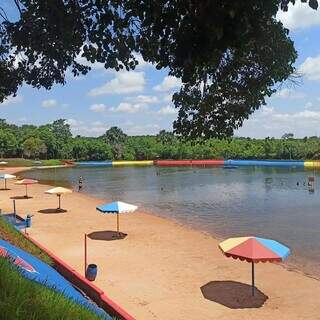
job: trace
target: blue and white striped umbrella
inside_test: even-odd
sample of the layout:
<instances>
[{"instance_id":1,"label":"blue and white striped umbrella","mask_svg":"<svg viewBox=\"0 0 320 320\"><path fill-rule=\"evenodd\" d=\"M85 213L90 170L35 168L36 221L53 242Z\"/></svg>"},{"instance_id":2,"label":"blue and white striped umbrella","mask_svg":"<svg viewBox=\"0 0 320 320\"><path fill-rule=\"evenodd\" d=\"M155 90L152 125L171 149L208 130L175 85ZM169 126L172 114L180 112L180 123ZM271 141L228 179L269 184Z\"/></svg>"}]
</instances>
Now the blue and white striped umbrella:
<instances>
[{"instance_id":1,"label":"blue and white striped umbrella","mask_svg":"<svg viewBox=\"0 0 320 320\"><path fill-rule=\"evenodd\" d=\"M119 234L119 213L128 213L133 212L138 209L138 207L134 205L119 201L117 201L115 202L109 203L101 205L96 208L97 210L103 213L110 213L117 214L117 231Z\"/></svg>"}]
</instances>

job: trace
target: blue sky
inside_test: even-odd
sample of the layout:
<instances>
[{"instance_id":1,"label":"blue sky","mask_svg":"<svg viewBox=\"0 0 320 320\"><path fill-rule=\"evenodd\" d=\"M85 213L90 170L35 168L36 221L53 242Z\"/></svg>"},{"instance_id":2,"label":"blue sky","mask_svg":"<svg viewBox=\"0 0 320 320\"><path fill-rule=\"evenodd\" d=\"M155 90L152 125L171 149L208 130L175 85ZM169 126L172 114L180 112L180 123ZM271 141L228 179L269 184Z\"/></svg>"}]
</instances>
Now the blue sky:
<instances>
[{"instance_id":1,"label":"blue sky","mask_svg":"<svg viewBox=\"0 0 320 320\"><path fill-rule=\"evenodd\" d=\"M67 118L74 134L80 134L90 136L99 136L112 126L119 126L127 133L132 135L149 134L156 134L162 129L171 130L173 121L177 114L171 103L172 93L179 88L180 82L177 78L168 77L166 70L158 71L151 65L142 61L140 66L131 72L115 72L104 69L100 64L95 64L89 74L83 77L75 78L68 73L66 86L56 85L52 90L36 89L26 86L20 88L15 98L9 97L4 103L0 104L0 118L6 118L8 122L19 124L30 123L37 125L50 122L59 118ZM299 2L295 7L291 6L288 13L280 13L278 16L289 29L299 55L296 65L298 70L303 76L301 85L296 87L284 84L280 91L271 98L268 103L253 115L235 135L258 137L272 136L278 137L287 132L292 132L298 137L316 135L320 136L320 48L319 44L320 34L320 10L316 11ZM0 6L5 2L0 0Z\"/></svg>"}]
</instances>

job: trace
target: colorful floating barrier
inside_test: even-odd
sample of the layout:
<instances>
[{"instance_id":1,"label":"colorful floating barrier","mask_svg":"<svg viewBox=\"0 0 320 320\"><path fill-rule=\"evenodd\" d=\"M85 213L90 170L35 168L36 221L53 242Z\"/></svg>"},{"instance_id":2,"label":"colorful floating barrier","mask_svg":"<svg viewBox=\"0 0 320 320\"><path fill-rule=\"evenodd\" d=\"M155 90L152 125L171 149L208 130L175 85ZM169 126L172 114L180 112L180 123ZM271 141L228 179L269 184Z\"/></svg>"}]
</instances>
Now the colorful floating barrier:
<instances>
[{"instance_id":1,"label":"colorful floating barrier","mask_svg":"<svg viewBox=\"0 0 320 320\"><path fill-rule=\"evenodd\" d=\"M141 160L139 161L112 161L112 166L150 166L154 164L154 161L152 160Z\"/></svg>"},{"instance_id":2,"label":"colorful floating barrier","mask_svg":"<svg viewBox=\"0 0 320 320\"><path fill-rule=\"evenodd\" d=\"M223 165L238 166L254 166L275 167L288 167L303 168L304 166L304 161L281 160L225 160Z\"/></svg>"},{"instance_id":3,"label":"colorful floating barrier","mask_svg":"<svg viewBox=\"0 0 320 320\"><path fill-rule=\"evenodd\" d=\"M251 166L278 167L305 168L316 168L320 169L320 161L289 160L235 160L231 159L227 160L211 159L206 160L159 160L123 161L97 161L79 162L75 162L75 165L81 167L110 167L133 166L150 166L154 165L162 167L199 166L197 167L223 166L228 168L232 167Z\"/></svg>"},{"instance_id":4,"label":"colorful floating barrier","mask_svg":"<svg viewBox=\"0 0 320 320\"><path fill-rule=\"evenodd\" d=\"M75 162L75 165L81 167L112 167L112 161L90 161L86 162Z\"/></svg>"},{"instance_id":5,"label":"colorful floating barrier","mask_svg":"<svg viewBox=\"0 0 320 320\"><path fill-rule=\"evenodd\" d=\"M170 167L171 166L206 166L223 166L224 164L224 160L157 160L156 162L155 160L155 165L160 166Z\"/></svg>"},{"instance_id":6,"label":"colorful floating barrier","mask_svg":"<svg viewBox=\"0 0 320 320\"><path fill-rule=\"evenodd\" d=\"M21 275L29 279L42 284L49 288L61 293L67 297L89 309L104 319L110 320L112 319L105 311L94 304L80 293L80 291L76 290L71 284L54 269L37 258L21 249L14 246L3 240L0 240L0 257L7 258L21 271Z\"/></svg>"},{"instance_id":7,"label":"colorful floating barrier","mask_svg":"<svg viewBox=\"0 0 320 320\"><path fill-rule=\"evenodd\" d=\"M320 161L304 161L304 167L312 169L312 168L316 168L319 169L320 167Z\"/></svg>"}]
</instances>

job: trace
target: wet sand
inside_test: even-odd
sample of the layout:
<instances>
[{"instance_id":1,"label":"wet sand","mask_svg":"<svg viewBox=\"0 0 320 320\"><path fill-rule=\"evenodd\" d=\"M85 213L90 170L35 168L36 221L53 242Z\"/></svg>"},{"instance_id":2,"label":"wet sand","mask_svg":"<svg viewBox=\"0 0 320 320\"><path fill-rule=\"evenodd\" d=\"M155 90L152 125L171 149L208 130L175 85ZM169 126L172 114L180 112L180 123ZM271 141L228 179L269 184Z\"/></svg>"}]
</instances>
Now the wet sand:
<instances>
[{"instance_id":1,"label":"wet sand","mask_svg":"<svg viewBox=\"0 0 320 320\"><path fill-rule=\"evenodd\" d=\"M95 209L102 201L86 194L77 192L62 197L62 206L68 212L60 213L53 213L58 201L56 196L43 193L51 187L39 184L30 186L29 193L33 198L27 200L21 199L16 201L18 213L23 216L29 213L34 215L29 234L63 259L81 273L84 273L84 233L89 234L88 245L88 262L98 264L98 274L95 284L104 290L110 297L138 319L196 320L219 319L238 320L257 319L291 319L320 319L319 297L320 293L320 282L297 272L288 270L278 265L269 263L256 265L256 281L257 293L253 299L250 294L251 267L249 263L224 257L218 248L218 240L209 235L180 224L174 221L138 211L130 214L121 214L120 219L120 230L128 235L116 240L112 237L116 228L116 215L101 215ZM12 212L12 196L24 196L24 186L14 185L12 181L8 181L8 187L12 190L0 191L0 206L3 212ZM15 168L6 171L15 172Z\"/></svg>"}]
</instances>

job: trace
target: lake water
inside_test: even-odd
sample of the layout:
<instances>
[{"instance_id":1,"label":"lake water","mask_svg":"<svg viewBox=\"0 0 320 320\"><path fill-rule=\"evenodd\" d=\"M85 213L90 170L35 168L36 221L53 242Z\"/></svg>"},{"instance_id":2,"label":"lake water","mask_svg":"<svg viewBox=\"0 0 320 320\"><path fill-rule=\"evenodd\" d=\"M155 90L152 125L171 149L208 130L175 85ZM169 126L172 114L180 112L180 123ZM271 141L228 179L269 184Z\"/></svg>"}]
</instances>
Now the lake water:
<instances>
[{"instance_id":1,"label":"lake water","mask_svg":"<svg viewBox=\"0 0 320 320\"><path fill-rule=\"evenodd\" d=\"M262 237L273 238L289 246L292 250L292 255L289 260L290 265L297 265L306 272L316 276L320 276L320 218L320 194L317 183L318 173L316 173L316 185L314 194L308 191L307 180L314 172L301 169L243 167L235 169L211 168L169 168L153 167L89 168L67 168L29 171L24 174L28 177L38 179L54 185L72 185L77 188L77 182L80 175L84 178L84 191L100 198L125 201L140 206L141 210L153 212L159 215L172 218L223 238L244 235L258 235Z\"/></svg>"}]
</instances>

